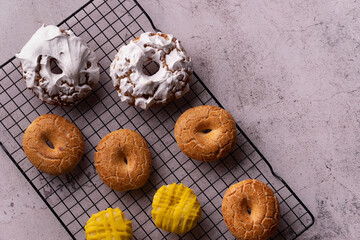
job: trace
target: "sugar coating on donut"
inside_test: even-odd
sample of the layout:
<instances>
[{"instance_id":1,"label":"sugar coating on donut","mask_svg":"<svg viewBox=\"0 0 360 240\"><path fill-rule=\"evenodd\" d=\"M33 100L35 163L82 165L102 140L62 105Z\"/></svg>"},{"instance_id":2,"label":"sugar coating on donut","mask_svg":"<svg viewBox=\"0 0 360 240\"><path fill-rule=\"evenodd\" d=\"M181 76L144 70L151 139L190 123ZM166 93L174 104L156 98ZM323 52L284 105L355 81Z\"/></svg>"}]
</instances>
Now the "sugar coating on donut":
<instances>
[{"instance_id":1,"label":"sugar coating on donut","mask_svg":"<svg viewBox=\"0 0 360 240\"><path fill-rule=\"evenodd\" d=\"M190 108L182 114L176 122L175 126L174 133L178 146L185 154L191 158L202 161L213 161L225 157L233 148L236 143L236 126L233 117L224 109L216 106L206 105Z\"/></svg>"},{"instance_id":2,"label":"sugar coating on donut","mask_svg":"<svg viewBox=\"0 0 360 240\"><path fill-rule=\"evenodd\" d=\"M280 220L280 210L278 201L272 189L262 182L254 179L248 179L233 185L227 190L224 196L222 204L222 212L224 220L231 233L238 239L249 240L255 239L264 240L270 237L277 228Z\"/></svg>"},{"instance_id":3,"label":"sugar coating on donut","mask_svg":"<svg viewBox=\"0 0 360 240\"><path fill-rule=\"evenodd\" d=\"M119 51L116 55L110 67L110 76L121 100L135 106L146 109L155 104L164 104L170 101L182 97L189 89L189 81L192 74L192 63L190 58L178 40L170 34L156 33L147 32L142 34L138 37L130 41L130 43L121 47ZM143 71L143 64L150 61L154 61L159 65L159 69L154 75L148 76Z\"/></svg>"},{"instance_id":4,"label":"sugar coating on donut","mask_svg":"<svg viewBox=\"0 0 360 240\"><path fill-rule=\"evenodd\" d=\"M47 103L57 105L71 105L86 96L98 82L100 73L95 54L82 39L74 35L73 31L67 30L62 30L55 26L51 25L46 26L42 25L35 33L22 49L16 56L20 61L23 74L27 88L32 90L41 100ZM55 73L51 68L52 61L55 62L61 70Z\"/></svg>"}]
</instances>

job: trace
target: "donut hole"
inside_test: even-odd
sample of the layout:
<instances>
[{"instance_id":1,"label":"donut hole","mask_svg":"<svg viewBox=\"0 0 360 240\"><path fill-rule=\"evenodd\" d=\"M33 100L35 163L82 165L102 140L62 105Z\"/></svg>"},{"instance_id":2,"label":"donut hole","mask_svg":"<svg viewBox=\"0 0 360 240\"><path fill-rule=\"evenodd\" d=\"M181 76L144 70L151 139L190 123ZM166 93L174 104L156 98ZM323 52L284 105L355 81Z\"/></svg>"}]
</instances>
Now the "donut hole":
<instances>
[{"instance_id":1,"label":"donut hole","mask_svg":"<svg viewBox=\"0 0 360 240\"><path fill-rule=\"evenodd\" d=\"M247 211L249 215L251 214L251 210L248 206L247 208Z\"/></svg>"},{"instance_id":2,"label":"donut hole","mask_svg":"<svg viewBox=\"0 0 360 240\"><path fill-rule=\"evenodd\" d=\"M128 160L123 150L124 149L118 149L118 150L114 158L117 164L123 165L123 164L127 165L128 164Z\"/></svg>"},{"instance_id":3,"label":"donut hole","mask_svg":"<svg viewBox=\"0 0 360 240\"><path fill-rule=\"evenodd\" d=\"M201 135L202 135L211 134L209 133L215 134L216 130L220 127L220 124L216 121L213 120L215 119L212 119L208 117L208 118L204 120L200 119L200 120L196 122L196 125L194 130Z\"/></svg>"},{"instance_id":4,"label":"donut hole","mask_svg":"<svg viewBox=\"0 0 360 240\"><path fill-rule=\"evenodd\" d=\"M52 73L57 74L61 74L63 73L62 69L58 66L57 60L53 58L51 58L50 61L50 68Z\"/></svg>"},{"instance_id":5,"label":"donut hole","mask_svg":"<svg viewBox=\"0 0 360 240\"><path fill-rule=\"evenodd\" d=\"M41 68L41 64L40 63L42 59L42 55L39 55L37 59L37 64L35 70L36 73L39 73Z\"/></svg>"},{"instance_id":6,"label":"donut hole","mask_svg":"<svg viewBox=\"0 0 360 240\"><path fill-rule=\"evenodd\" d=\"M50 148L54 149L55 148L52 142L48 139L47 138L46 143Z\"/></svg>"},{"instance_id":7,"label":"donut hole","mask_svg":"<svg viewBox=\"0 0 360 240\"><path fill-rule=\"evenodd\" d=\"M212 129L206 129L202 130L202 133L206 134L212 131Z\"/></svg>"},{"instance_id":8,"label":"donut hole","mask_svg":"<svg viewBox=\"0 0 360 240\"><path fill-rule=\"evenodd\" d=\"M143 63L143 67L142 70L144 74L148 76L152 76L153 75L159 71L159 64L156 62L149 59Z\"/></svg>"}]
</instances>

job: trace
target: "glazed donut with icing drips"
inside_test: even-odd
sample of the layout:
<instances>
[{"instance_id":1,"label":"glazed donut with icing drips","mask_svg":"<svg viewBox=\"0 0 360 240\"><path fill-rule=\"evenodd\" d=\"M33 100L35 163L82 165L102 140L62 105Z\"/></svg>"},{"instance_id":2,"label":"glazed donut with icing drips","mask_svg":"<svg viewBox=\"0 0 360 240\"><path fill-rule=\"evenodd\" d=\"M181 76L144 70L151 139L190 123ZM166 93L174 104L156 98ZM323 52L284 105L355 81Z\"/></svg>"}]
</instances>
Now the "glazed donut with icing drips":
<instances>
[{"instance_id":1,"label":"glazed donut with icing drips","mask_svg":"<svg viewBox=\"0 0 360 240\"><path fill-rule=\"evenodd\" d=\"M20 61L27 88L32 90L36 96L40 98L44 102L55 105L72 105L87 95L98 82L100 73L95 54L82 39L74 35L73 31L67 30L62 30L55 26L51 25L46 26L42 25L35 33L22 49L20 53L15 55ZM52 69L54 63L59 67L57 72Z\"/></svg>"},{"instance_id":2,"label":"glazed donut with icing drips","mask_svg":"<svg viewBox=\"0 0 360 240\"><path fill-rule=\"evenodd\" d=\"M153 105L162 105L167 103L184 95L189 89L189 81L192 74L192 63L190 58L178 40L170 34L156 33L147 32L134 39L127 45L121 47L110 67L110 76L121 100L135 106L143 109L147 109ZM159 66L158 72L150 76L146 75L143 71L143 64L152 61L156 62Z\"/></svg>"}]
</instances>

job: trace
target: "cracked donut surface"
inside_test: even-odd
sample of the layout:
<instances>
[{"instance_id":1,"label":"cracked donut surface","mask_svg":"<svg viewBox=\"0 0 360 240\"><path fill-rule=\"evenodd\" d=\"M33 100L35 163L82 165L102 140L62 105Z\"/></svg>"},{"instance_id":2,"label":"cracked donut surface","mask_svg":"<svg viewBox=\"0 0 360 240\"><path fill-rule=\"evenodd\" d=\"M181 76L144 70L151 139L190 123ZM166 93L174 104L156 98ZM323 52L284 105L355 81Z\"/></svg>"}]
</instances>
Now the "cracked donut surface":
<instances>
[{"instance_id":1,"label":"cracked donut surface","mask_svg":"<svg viewBox=\"0 0 360 240\"><path fill-rule=\"evenodd\" d=\"M119 191L125 191L139 188L145 184L149 177L152 169L152 162L150 150L144 138L138 133L129 129L121 129L110 133L103 137L96 148L97 152L95 154L95 166L98 173L104 183L114 190Z\"/></svg>"},{"instance_id":2,"label":"cracked donut surface","mask_svg":"<svg viewBox=\"0 0 360 240\"><path fill-rule=\"evenodd\" d=\"M39 99L47 103L55 105L72 105L89 94L93 87L99 82L100 72L95 54L82 39L74 35L73 31L60 29L54 25L43 26L39 28L16 56L20 60L24 80L28 89L32 90ZM58 68L56 72L53 68L56 63Z\"/></svg>"},{"instance_id":3,"label":"cracked donut surface","mask_svg":"<svg viewBox=\"0 0 360 240\"><path fill-rule=\"evenodd\" d=\"M26 155L30 162L39 170L54 175L60 175L71 171L80 161L84 153L84 142L83 137L79 129L70 121L60 116L53 114L46 114L38 117L29 125L24 134L23 139L23 148ZM47 141L52 143L52 147L48 145Z\"/></svg>"},{"instance_id":4,"label":"cracked donut surface","mask_svg":"<svg viewBox=\"0 0 360 240\"><path fill-rule=\"evenodd\" d=\"M225 157L233 148L236 142L236 126L233 117L225 110L217 106L205 105L192 108L183 113L176 122L174 132L177 143L180 148L185 154L191 158L202 161L213 161Z\"/></svg>"},{"instance_id":5,"label":"cracked donut surface","mask_svg":"<svg viewBox=\"0 0 360 240\"><path fill-rule=\"evenodd\" d=\"M249 240L264 240L270 237L274 232L278 226L280 218L280 210L278 201L272 189L262 182L254 179L248 179L233 185L227 190L224 196L222 204L222 212L224 220L231 233L238 239Z\"/></svg>"},{"instance_id":6,"label":"cracked donut surface","mask_svg":"<svg viewBox=\"0 0 360 240\"><path fill-rule=\"evenodd\" d=\"M147 109L153 105L162 105L167 103L184 95L189 89L189 83L192 72L192 63L190 58L178 40L170 34L145 32L138 37L130 41L128 45L122 46L116 55L110 67L110 74L114 86L117 91L121 101L126 102L131 105L134 105L143 109ZM149 76L143 72L143 65L152 61L156 62L159 67L158 71L152 75Z\"/></svg>"}]
</instances>

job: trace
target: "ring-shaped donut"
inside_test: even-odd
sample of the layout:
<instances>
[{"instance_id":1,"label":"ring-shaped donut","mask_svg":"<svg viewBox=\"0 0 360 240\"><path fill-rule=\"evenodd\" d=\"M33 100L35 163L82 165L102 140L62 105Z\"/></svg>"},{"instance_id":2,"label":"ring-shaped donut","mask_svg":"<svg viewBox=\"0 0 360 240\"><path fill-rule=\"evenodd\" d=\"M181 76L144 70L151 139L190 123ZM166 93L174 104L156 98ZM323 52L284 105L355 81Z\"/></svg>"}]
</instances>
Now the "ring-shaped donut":
<instances>
[{"instance_id":1,"label":"ring-shaped donut","mask_svg":"<svg viewBox=\"0 0 360 240\"><path fill-rule=\"evenodd\" d=\"M24 80L27 88L32 90L39 99L47 103L55 105L73 105L90 93L94 86L98 83L100 75L100 69L95 54L81 38L76 36L71 30L64 30L52 25L44 26L43 24L34 34L22 49L16 56L20 61Z\"/></svg>"},{"instance_id":2,"label":"ring-shaped donut","mask_svg":"<svg viewBox=\"0 0 360 240\"><path fill-rule=\"evenodd\" d=\"M110 76L121 100L131 105L134 105L143 109L147 109L153 105L162 105L179 98L185 94L189 89L189 83L192 72L192 63L190 58L178 40L170 34L146 32L129 42L129 44L122 46L116 55L110 67ZM153 74L144 72L144 66L151 62L155 62L159 67L158 71Z\"/></svg>"},{"instance_id":3,"label":"ring-shaped donut","mask_svg":"<svg viewBox=\"0 0 360 240\"><path fill-rule=\"evenodd\" d=\"M159 189L156 192L153 198L151 214L155 224L155 226L169 232L180 234L184 234L194 228L197 223L201 218L201 207L196 195L195 195L194 191L181 183L179 184L174 183L169 185L164 185Z\"/></svg>"},{"instance_id":4,"label":"ring-shaped donut","mask_svg":"<svg viewBox=\"0 0 360 240\"><path fill-rule=\"evenodd\" d=\"M121 129L110 133L103 137L96 148L97 152L95 154L95 167L100 177L104 183L114 190L119 191L125 191L139 188L144 185L150 175L152 168L152 162L150 150L144 138L138 133L129 129Z\"/></svg>"},{"instance_id":5,"label":"ring-shaped donut","mask_svg":"<svg viewBox=\"0 0 360 240\"><path fill-rule=\"evenodd\" d=\"M60 175L71 171L80 161L84 153L84 142L83 137L79 129L70 121L60 116L53 114L46 114L38 117L29 125L24 134L23 139L23 148L28 159L35 167L41 171L54 175Z\"/></svg>"},{"instance_id":6,"label":"ring-shaped donut","mask_svg":"<svg viewBox=\"0 0 360 240\"><path fill-rule=\"evenodd\" d=\"M184 112L179 118L176 123L174 132L177 143L180 148L185 154L191 158L202 161L213 161L225 157L233 148L236 142L236 126L233 117L225 110L217 106L205 105L192 108Z\"/></svg>"},{"instance_id":7,"label":"ring-shaped donut","mask_svg":"<svg viewBox=\"0 0 360 240\"><path fill-rule=\"evenodd\" d=\"M112 209L114 208L109 208L92 215L87 222L84 228L86 236L86 240L132 240L133 236L132 221L128 219L124 213L118 208Z\"/></svg>"},{"instance_id":8,"label":"ring-shaped donut","mask_svg":"<svg viewBox=\"0 0 360 240\"><path fill-rule=\"evenodd\" d=\"M270 237L274 232L278 226L280 218L280 210L278 201L272 189L262 182L254 179L248 179L233 185L226 191L222 203L222 212L224 220L229 230L237 239L246 240L264 240Z\"/></svg>"}]
</instances>

